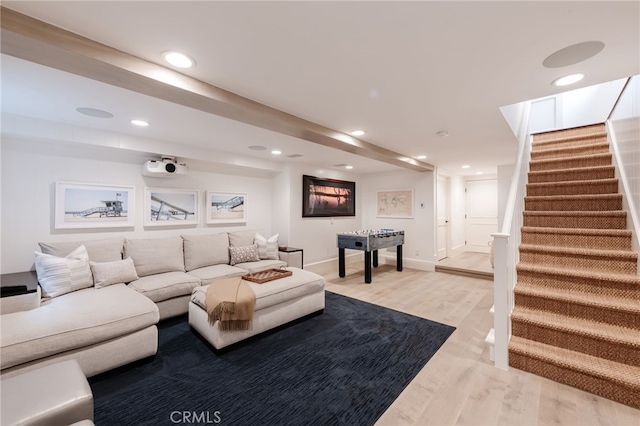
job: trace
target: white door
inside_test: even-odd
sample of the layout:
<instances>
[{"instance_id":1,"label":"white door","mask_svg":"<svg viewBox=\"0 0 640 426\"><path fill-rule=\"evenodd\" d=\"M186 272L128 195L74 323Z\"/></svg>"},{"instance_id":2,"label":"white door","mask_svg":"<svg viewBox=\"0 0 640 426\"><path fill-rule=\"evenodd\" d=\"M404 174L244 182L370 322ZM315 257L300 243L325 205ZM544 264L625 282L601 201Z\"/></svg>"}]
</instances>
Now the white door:
<instances>
[{"instance_id":1,"label":"white door","mask_svg":"<svg viewBox=\"0 0 640 426\"><path fill-rule=\"evenodd\" d=\"M449 227L448 224L448 191L447 178L443 176L437 175L436 202L436 216L437 220L436 239L436 260L442 260L448 256Z\"/></svg>"},{"instance_id":2,"label":"white door","mask_svg":"<svg viewBox=\"0 0 640 426\"><path fill-rule=\"evenodd\" d=\"M466 182L466 251L489 253L490 249L488 244L492 239L491 234L497 232L498 222L497 179L489 180L470 180Z\"/></svg>"}]
</instances>

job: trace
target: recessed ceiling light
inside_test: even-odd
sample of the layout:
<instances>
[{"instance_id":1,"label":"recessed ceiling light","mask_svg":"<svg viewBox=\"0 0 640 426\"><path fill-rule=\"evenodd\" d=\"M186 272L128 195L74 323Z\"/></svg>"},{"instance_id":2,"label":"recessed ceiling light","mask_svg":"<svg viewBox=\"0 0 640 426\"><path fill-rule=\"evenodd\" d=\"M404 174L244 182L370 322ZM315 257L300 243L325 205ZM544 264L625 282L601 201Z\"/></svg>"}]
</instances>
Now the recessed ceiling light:
<instances>
[{"instance_id":1,"label":"recessed ceiling light","mask_svg":"<svg viewBox=\"0 0 640 426\"><path fill-rule=\"evenodd\" d=\"M346 164L345 169L350 169L348 170L353 169L353 166L349 165L348 165L347 166Z\"/></svg>"},{"instance_id":2,"label":"recessed ceiling light","mask_svg":"<svg viewBox=\"0 0 640 426\"><path fill-rule=\"evenodd\" d=\"M425 159L428 157L425 155L419 155L415 158L421 160L423 159Z\"/></svg>"},{"instance_id":3,"label":"recessed ceiling light","mask_svg":"<svg viewBox=\"0 0 640 426\"><path fill-rule=\"evenodd\" d=\"M466 169L470 168L470 165L462 165L463 170L464 169Z\"/></svg>"},{"instance_id":4,"label":"recessed ceiling light","mask_svg":"<svg viewBox=\"0 0 640 426\"><path fill-rule=\"evenodd\" d=\"M580 81L584 78L584 74L578 73L576 73L559 78L553 81L552 84L556 86L565 86L570 85L576 83Z\"/></svg>"},{"instance_id":5,"label":"recessed ceiling light","mask_svg":"<svg viewBox=\"0 0 640 426\"><path fill-rule=\"evenodd\" d=\"M130 121L132 125L133 124L137 126L144 127L150 126L148 122L143 120L134 119Z\"/></svg>"},{"instance_id":6,"label":"recessed ceiling light","mask_svg":"<svg viewBox=\"0 0 640 426\"><path fill-rule=\"evenodd\" d=\"M266 147L264 146L257 145L253 145L248 147L250 150L254 150L259 151L266 150Z\"/></svg>"},{"instance_id":7,"label":"recessed ceiling light","mask_svg":"<svg viewBox=\"0 0 640 426\"><path fill-rule=\"evenodd\" d=\"M84 115L90 116L96 118L112 118L115 116L114 115L106 111L98 109L86 107L77 107L76 111Z\"/></svg>"},{"instance_id":8,"label":"recessed ceiling light","mask_svg":"<svg viewBox=\"0 0 640 426\"><path fill-rule=\"evenodd\" d=\"M449 136L449 132L447 131L438 131L437 134L437 136L441 137L445 137Z\"/></svg>"},{"instance_id":9,"label":"recessed ceiling light","mask_svg":"<svg viewBox=\"0 0 640 426\"><path fill-rule=\"evenodd\" d=\"M275 155L279 155L283 153L279 150L272 150L271 153Z\"/></svg>"},{"instance_id":10,"label":"recessed ceiling light","mask_svg":"<svg viewBox=\"0 0 640 426\"><path fill-rule=\"evenodd\" d=\"M351 135L356 136L361 136L365 134L366 132L362 130L353 130L352 132L351 130Z\"/></svg>"},{"instance_id":11,"label":"recessed ceiling light","mask_svg":"<svg viewBox=\"0 0 640 426\"><path fill-rule=\"evenodd\" d=\"M477 173L476 171L476 175L481 175L484 173L482 171L478 171Z\"/></svg>"},{"instance_id":12,"label":"recessed ceiling light","mask_svg":"<svg viewBox=\"0 0 640 426\"><path fill-rule=\"evenodd\" d=\"M195 61L191 58L181 53L172 51L167 51L162 54L163 58L170 64L177 67L182 68L190 68L195 65Z\"/></svg>"}]
</instances>

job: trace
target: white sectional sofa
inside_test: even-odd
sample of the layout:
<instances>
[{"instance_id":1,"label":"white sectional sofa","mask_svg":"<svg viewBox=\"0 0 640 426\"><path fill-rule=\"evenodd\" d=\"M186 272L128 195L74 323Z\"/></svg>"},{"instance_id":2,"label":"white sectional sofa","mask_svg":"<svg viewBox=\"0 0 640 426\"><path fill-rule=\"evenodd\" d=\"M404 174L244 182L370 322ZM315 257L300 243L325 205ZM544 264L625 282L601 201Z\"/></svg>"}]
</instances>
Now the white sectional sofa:
<instances>
[{"instance_id":1,"label":"white sectional sofa","mask_svg":"<svg viewBox=\"0 0 640 426\"><path fill-rule=\"evenodd\" d=\"M67 359L76 359L88 377L155 354L157 350L157 322L163 319L187 313L193 291L219 278L232 277L267 269L285 267L286 263L278 259L278 252L254 245L255 230L204 235L189 235L161 238L139 239L114 238L70 243L40 243L42 255L36 256L64 263L66 258L70 264L79 260L67 257L85 249L92 274L91 283L83 288L65 288L61 295L56 288L47 292L42 284L41 273L46 274L46 268L41 266L38 272L44 296L39 306L30 310L5 314L0 316L0 373L3 378ZM316 292L321 288L324 301L324 279L319 275L302 271ZM297 280L294 287L301 286Z\"/></svg>"}]
</instances>

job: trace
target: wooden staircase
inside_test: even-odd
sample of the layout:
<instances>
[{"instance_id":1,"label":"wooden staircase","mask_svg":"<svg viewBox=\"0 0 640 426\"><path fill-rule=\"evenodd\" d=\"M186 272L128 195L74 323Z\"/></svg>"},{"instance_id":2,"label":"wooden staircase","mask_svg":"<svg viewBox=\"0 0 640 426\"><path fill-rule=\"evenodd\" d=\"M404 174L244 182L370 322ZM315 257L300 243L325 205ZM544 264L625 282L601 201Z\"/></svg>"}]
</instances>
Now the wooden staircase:
<instances>
[{"instance_id":1,"label":"wooden staircase","mask_svg":"<svg viewBox=\"0 0 640 426\"><path fill-rule=\"evenodd\" d=\"M638 273L638 254L632 251L632 236L626 225L626 212L622 210L622 201L603 124L534 135L524 212L521 244L512 316L512 335L509 345L509 364L514 367L609 398L640 409L640 277Z\"/></svg>"}]
</instances>

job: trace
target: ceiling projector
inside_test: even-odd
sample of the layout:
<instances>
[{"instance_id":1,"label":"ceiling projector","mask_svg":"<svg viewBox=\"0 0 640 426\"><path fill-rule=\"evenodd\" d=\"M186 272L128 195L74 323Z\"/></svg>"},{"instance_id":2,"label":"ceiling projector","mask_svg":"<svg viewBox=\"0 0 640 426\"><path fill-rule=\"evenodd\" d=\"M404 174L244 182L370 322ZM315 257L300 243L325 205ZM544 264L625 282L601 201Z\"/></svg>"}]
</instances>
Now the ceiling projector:
<instances>
[{"instance_id":1,"label":"ceiling projector","mask_svg":"<svg viewBox=\"0 0 640 426\"><path fill-rule=\"evenodd\" d=\"M163 158L160 160L150 160L144 163L142 173L145 176L163 178L175 177L188 174L189 168L184 164L179 164L175 158Z\"/></svg>"}]
</instances>

